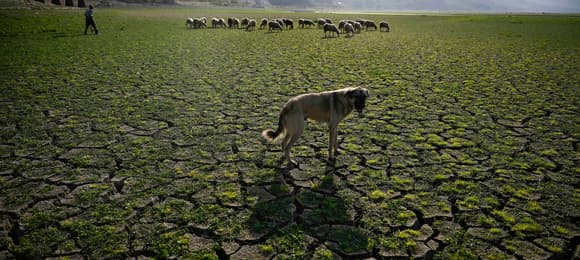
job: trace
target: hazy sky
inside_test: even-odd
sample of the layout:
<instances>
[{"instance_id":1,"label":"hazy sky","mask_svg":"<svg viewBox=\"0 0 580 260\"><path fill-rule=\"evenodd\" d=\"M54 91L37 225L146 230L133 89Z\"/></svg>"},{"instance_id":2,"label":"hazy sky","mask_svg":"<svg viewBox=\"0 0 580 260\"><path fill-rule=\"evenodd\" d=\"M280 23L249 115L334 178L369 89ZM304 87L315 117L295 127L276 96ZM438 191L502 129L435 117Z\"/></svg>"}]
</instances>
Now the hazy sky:
<instances>
[{"instance_id":1,"label":"hazy sky","mask_svg":"<svg viewBox=\"0 0 580 260\"><path fill-rule=\"evenodd\" d=\"M580 11L580 0L490 0L490 2L494 2L498 4L502 4L510 8L527 10L532 11L561 11L559 12L573 11L577 12Z\"/></svg>"},{"instance_id":2,"label":"hazy sky","mask_svg":"<svg viewBox=\"0 0 580 260\"><path fill-rule=\"evenodd\" d=\"M445 11L479 11L502 12L549 12L580 13L580 0L336 0L336 2L341 2L346 6L356 8L374 8L398 10L422 10Z\"/></svg>"}]
</instances>

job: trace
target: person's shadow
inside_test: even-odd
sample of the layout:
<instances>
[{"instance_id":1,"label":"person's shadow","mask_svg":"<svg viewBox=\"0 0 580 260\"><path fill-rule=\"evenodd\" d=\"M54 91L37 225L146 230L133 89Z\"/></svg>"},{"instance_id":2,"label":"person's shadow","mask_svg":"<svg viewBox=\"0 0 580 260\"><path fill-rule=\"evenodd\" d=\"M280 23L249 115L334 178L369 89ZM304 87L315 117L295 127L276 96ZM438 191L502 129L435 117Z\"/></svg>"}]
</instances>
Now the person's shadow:
<instances>
[{"instance_id":1,"label":"person's shadow","mask_svg":"<svg viewBox=\"0 0 580 260\"><path fill-rule=\"evenodd\" d=\"M52 38L73 38L77 37L88 36L81 33L57 33L52 35ZM87 35L95 35L91 33Z\"/></svg>"}]
</instances>

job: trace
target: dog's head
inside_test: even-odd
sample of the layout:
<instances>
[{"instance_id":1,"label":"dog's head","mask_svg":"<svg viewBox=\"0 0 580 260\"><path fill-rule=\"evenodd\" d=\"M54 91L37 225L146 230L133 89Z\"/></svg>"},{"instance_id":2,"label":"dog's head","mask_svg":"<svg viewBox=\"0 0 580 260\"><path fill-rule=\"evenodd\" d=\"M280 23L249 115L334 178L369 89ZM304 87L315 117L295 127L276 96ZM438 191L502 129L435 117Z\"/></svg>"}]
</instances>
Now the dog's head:
<instances>
[{"instance_id":1,"label":"dog's head","mask_svg":"<svg viewBox=\"0 0 580 260\"><path fill-rule=\"evenodd\" d=\"M365 108L366 100L369 96L369 92L366 88L358 87L357 88L353 88L346 91L345 95L349 101L350 102L354 105L354 108L358 111L356 112L362 113L364 108Z\"/></svg>"}]
</instances>

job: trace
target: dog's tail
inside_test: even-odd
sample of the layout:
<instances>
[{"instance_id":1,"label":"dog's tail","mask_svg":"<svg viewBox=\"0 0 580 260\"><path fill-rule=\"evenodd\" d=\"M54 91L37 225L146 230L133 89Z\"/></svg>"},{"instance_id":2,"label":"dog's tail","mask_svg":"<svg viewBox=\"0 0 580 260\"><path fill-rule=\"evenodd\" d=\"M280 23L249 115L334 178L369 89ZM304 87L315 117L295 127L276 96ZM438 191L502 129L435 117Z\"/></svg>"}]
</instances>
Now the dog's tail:
<instances>
[{"instance_id":1,"label":"dog's tail","mask_svg":"<svg viewBox=\"0 0 580 260\"><path fill-rule=\"evenodd\" d=\"M284 121L286 117L286 109L282 109L284 110L280 113L278 124L278 128L274 131L273 129L269 129L265 130L262 132L262 136L267 140L275 143L279 141L280 139L284 137Z\"/></svg>"}]
</instances>

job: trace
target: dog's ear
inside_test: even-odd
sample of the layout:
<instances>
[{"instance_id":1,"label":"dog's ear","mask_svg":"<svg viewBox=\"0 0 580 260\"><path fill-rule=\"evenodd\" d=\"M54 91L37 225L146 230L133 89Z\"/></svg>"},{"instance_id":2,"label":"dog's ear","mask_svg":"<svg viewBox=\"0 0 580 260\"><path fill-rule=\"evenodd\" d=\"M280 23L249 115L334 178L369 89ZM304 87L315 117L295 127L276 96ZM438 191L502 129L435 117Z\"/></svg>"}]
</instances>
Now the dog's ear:
<instances>
[{"instance_id":1,"label":"dog's ear","mask_svg":"<svg viewBox=\"0 0 580 260\"><path fill-rule=\"evenodd\" d=\"M369 91L365 88L361 87L357 87L352 89L351 89L346 92L345 95L345 96L349 97L353 97L355 93L360 92L361 92L365 95L364 96L368 98L369 96Z\"/></svg>"},{"instance_id":2,"label":"dog's ear","mask_svg":"<svg viewBox=\"0 0 580 260\"><path fill-rule=\"evenodd\" d=\"M354 89L350 89L345 92L344 95L347 97L353 97L353 96L357 89L355 87Z\"/></svg>"}]
</instances>

